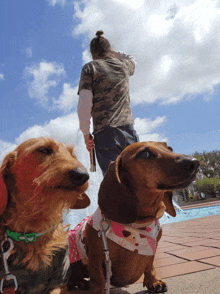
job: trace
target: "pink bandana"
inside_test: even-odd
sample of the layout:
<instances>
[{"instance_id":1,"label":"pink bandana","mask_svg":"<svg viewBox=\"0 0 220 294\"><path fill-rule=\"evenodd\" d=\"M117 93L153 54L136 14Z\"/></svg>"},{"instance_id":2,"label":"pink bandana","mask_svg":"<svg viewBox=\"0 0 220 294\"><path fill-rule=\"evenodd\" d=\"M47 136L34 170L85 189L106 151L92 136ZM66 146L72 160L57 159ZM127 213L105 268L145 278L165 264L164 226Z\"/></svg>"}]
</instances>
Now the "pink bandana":
<instances>
[{"instance_id":1,"label":"pink bandana","mask_svg":"<svg viewBox=\"0 0 220 294\"><path fill-rule=\"evenodd\" d=\"M156 239L158 234L161 229L159 221L155 221L151 223L141 224L138 225L134 223L132 224L126 225L111 221L111 226L107 233L107 238L110 239L121 246L129 250L141 255L154 255L156 251ZM94 214L82 220L80 224L75 228L69 232L70 258L70 263L75 262L80 259L85 263L87 263L87 258L85 250L84 231L87 221L95 230L100 231L100 222L102 218L101 212L98 207Z\"/></svg>"}]
</instances>

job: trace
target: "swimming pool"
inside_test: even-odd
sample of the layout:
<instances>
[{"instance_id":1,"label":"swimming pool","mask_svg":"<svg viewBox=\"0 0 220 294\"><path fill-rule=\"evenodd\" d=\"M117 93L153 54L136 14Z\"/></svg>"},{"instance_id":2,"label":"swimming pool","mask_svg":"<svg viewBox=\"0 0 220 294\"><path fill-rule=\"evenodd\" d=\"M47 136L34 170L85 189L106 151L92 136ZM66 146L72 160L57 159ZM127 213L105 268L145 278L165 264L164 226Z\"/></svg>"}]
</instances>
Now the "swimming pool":
<instances>
[{"instance_id":1,"label":"swimming pool","mask_svg":"<svg viewBox=\"0 0 220 294\"><path fill-rule=\"evenodd\" d=\"M166 212L160 220L160 223L163 224L172 223L194 219L212 215L220 214L220 205L214 205L212 206L205 207L201 207L190 209L185 209L182 211L177 211L177 213L176 217L169 216Z\"/></svg>"}]
</instances>

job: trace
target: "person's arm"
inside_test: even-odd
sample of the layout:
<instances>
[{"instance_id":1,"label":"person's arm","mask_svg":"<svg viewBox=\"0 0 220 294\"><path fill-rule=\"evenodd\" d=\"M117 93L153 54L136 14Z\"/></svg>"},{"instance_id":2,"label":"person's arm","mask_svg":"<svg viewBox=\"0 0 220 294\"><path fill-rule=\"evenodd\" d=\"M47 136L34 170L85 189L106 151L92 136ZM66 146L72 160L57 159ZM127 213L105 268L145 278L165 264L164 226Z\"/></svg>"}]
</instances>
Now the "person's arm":
<instances>
[{"instance_id":1,"label":"person's arm","mask_svg":"<svg viewBox=\"0 0 220 294\"><path fill-rule=\"evenodd\" d=\"M132 60L135 62L136 62L134 58L130 55L124 53L113 51L111 51L111 52L114 57L123 59Z\"/></svg>"},{"instance_id":2,"label":"person's arm","mask_svg":"<svg viewBox=\"0 0 220 294\"><path fill-rule=\"evenodd\" d=\"M87 150L90 152L94 147L94 143L92 135L90 133L90 123L91 115L92 103L93 95L91 91L89 90L84 89L79 92L79 97L77 110L79 119L80 130L81 130L84 136L84 138Z\"/></svg>"},{"instance_id":3,"label":"person's arm","mask_svg":"<svg viewBox=\"0 0 220 294\"><path fill-rule=\"evenodd\" d=\"M118 52L114 52L116 51L111 50L111 53L112 57L118 58L124 60L124 61L127 65L129 69L130 75L133 75L134 73L136 62L136 60L130 55L128 55L124 53Z\"/></svg>"}]
</instances>

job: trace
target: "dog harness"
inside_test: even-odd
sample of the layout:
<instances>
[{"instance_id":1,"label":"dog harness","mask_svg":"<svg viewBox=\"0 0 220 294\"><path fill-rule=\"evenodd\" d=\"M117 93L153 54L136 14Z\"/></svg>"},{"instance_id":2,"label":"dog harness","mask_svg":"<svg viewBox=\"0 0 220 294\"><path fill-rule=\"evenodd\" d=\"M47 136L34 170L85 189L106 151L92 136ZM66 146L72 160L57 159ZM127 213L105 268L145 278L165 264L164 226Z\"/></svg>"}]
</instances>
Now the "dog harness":
<instances>
[{"instance_id":1,"label":"dog harness","mask_svg":"<svg viewBox=\"0 0 220 294\"><path fill-rule=\"evenodd\" d=\"M111 226L106 234L107 238L111 240L119 245L124 248L138 254L150 256L156 254L156 246L157 244L156 239L161 228L160 224L158 220L148 223L139 224L131 223L133 224L126 225L111 221ZM81 259L84 264L87 264L88 259L86 254L85 245L85 228L87 223L92 226L95 230L100 231L100 222L103 217L102 216L100 208L97 208L94 214L90 216L83 219L74 229L69 232L70 259L70 263L73 263Z\"/></svg>"},{"instance_id":2,"label":"dog harness","mask_svg":"<svg viewBox=\"0 0 220 294\"><path fill-rule=\"evenodd\" d=\"M51 265L46 268L42 267L36 271L28 270L26 264L22 264L21 261L25 258L24 253L19 249L15 254L11 254L7 259L8 267L12 275L16 276L19 294L37 294L48 293L57 287L67 282L70 277L71 273L69 265L69 255L68 244L65 248L58 250L53 253L53 259ZM6 280L4 278L5 274L5 270L3 261L0 253L0 281L3 281L1 286L4 286L3 293L7 293L7 289L14 289L15 287L14 279Z\"/></svg>"}]
</instances>

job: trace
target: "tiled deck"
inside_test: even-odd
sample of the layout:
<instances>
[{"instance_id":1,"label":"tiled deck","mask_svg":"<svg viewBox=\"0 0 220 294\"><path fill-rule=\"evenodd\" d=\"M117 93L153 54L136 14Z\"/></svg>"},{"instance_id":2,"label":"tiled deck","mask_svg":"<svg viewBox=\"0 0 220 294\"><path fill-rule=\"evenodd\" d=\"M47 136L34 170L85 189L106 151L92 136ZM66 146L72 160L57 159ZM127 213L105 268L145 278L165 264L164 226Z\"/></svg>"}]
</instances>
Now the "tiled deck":
<instances>
[{"instance_id":1,"label":"tiled deck","mask_svg":"<svg viewBox=\"0 0 220 294\"><path fill-rule=\"evenodd\" d=\"M168 284L169 289L168 293L176 293L180 294L185 293L199 293L203 294L216 293L220 293L220 284L219 280L220 268L220 215L216 215L180 222L162 225L163 231L163 235L159 243L154 263L158 276L165 280ZM116 289L110 293L147 293L144 291L139 291L142 287L143 276L135 285L130 285L127 289L123 287L124 292ZM201 292L196 287L193 283L201 284ZM210 292L207 292L207 283L210 283L209 287ZM181 283L184 284L180 290ZM191 286L191 289L186 289ZM214 290L211 290L212 286ZM209 271L208 273L204 271Z\"/></svg>"},{"instance_id":2,"label":"tiled deck","mask_svg":"<svg viewBox=\"0 0 220 294\"><path fill-rule=\"evenodd\" d=\"M155 258L155 265L158 274L161 278L165 278L197 272L212 269L216 267L220 267L220 215L216 215L187 221L163 225L163 235L158 247L158 249Z\"/></svg>"},{"instance_id":3,"label":"tiled deck","mask_svg":"<svg viewBox=\"0 0 220 294\"><path fill-rule=\"evenodd\" d=\"M163 231L163 235L159 243L154 263L158 276L165 280L168 284L168 293L174 294L191 293L193 294L198 293L205 294L220 293L220 219L220 215L215 215L202 218L180 222L162 225ZM112 290L111 293L136 293L141 294L147 292L142 290L142 286L143 276L135 285L131 285L127 288L121 288L121 290Z\"/></svg>"},{"instance_id":4,"label":"tiled deck","mask_svg":"<svg viewBox=\"0 0 220 294\"><path fill-rule=\"evenodd\" d=\"M217 215L162 225L163 230L163 234L159 244L155 258L155 264L157 275L166 281L168 285L168 294L219 294L220 292L220 214ZM142 294L147 292L142 287L143 275L142 278L136 283L123 288L116 288L111 290L111 294ZM192 207L184 207L185 210ZM216 203L212 205L219 205L220 203ZM201 206L200 204L195 207ZM208 206L209 204L203 205Z\"/></svg>"}]
</instances>

